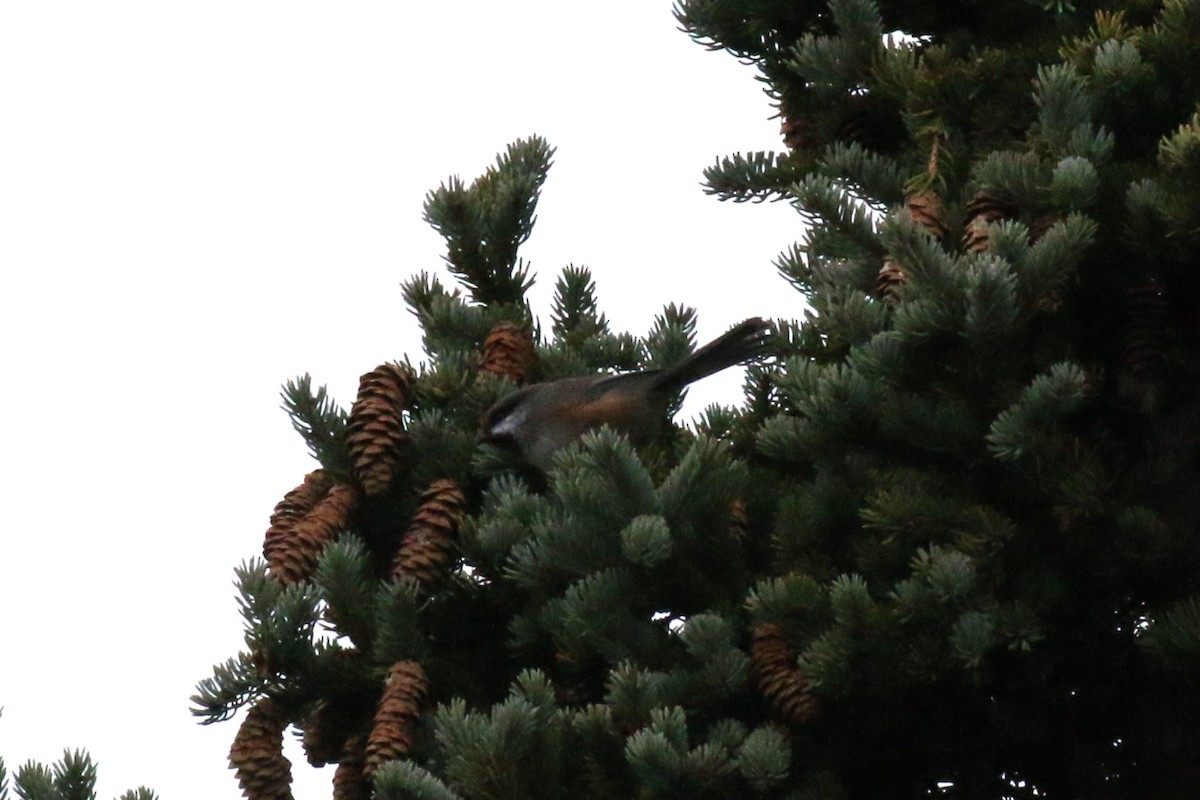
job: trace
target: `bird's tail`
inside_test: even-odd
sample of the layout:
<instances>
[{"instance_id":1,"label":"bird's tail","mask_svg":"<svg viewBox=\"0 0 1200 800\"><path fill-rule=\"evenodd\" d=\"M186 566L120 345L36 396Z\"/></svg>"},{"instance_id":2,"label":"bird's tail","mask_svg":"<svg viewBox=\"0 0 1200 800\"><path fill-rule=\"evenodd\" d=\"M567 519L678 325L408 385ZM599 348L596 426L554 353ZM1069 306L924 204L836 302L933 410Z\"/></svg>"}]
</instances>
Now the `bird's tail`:
<instances>
[{"instance_id":1,"label":"bird's tail","mask_svg":"<svg viewBox=\"0 0 1200 800\"><path fill-rule=\"evenodd\" d=\"M770 326L765 320L756 317L744 321L726 333L695 351L688 359L673 367L663 370L656 382L658 390L666 392L676 392L682 390L686 385L732 366L749 360L762 352L768 340Z\"/></svg>"}]
</instances>

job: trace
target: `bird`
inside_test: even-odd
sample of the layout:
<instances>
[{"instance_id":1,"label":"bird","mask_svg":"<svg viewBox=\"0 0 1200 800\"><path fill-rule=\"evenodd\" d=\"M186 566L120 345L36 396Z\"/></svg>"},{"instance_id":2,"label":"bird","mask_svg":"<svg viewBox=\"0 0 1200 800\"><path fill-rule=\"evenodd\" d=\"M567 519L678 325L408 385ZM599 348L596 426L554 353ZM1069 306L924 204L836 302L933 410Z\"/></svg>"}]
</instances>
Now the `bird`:
<instances>
[{"instance_id":1,"label":"bird","mask_svg":"<svg viewBox=\"0 0 1200 800\"><path fill-rule=\"evenodd\" d=\"M672 367L611 375L572 377L531 384L498 399L483 416L481 441L516 454L524 463L546 474L556 453L586 433L606 426L628 437L632 444L640 447L650 442L667 425L671 403L687 385L761 354L768 339L770 325L758 317L745 320Z\"/></svg>"}]
</instances>

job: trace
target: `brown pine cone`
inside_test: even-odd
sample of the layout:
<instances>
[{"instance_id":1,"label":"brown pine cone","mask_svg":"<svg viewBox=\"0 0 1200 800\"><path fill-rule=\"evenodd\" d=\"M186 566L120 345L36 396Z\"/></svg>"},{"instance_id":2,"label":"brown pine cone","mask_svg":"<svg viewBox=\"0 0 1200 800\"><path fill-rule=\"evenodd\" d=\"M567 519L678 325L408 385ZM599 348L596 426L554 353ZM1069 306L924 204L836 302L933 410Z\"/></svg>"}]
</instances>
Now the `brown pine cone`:
<instances>
[{"instance_id":1,"label":"brown pine cone","mask_svg":"<svg viewBox=\"0 0 1200 800\"><path fill-rule=\"evenodd\" d=\"M524 384L536 369L537 357L531 333L521 326L513 323L503 322L492 328L484 342L479 366L480 372L507 378L518 384Z\"/></svg>"},{"instance_id":2,"label":"brown pine cone","mask_svg":"<svg viewBox=\"0 0 1200 800\"><path fill-rule=\"evenodd\" d=\"M784 721L792 724L801 723L812 719L816 711L815 701L809 692L806 678L796 665L795 658L788 648L781 626L773 623L760 623L753 628L751 650L752 673L759 689Z\"/></svg>"},{"instance_id":3,"label":"brown pine cone","mask_svg":"<svg viewBox=\"0 0 1200 800\"><path fill-rule=\"evenodd\" d=\"M291 763L282 753L283 732L287 724L269 698L261 699L251 708L236 735L229 754L230 767L236 770L236 775L245 797L249 800L291 800Z\"/></svg>"},{"instance_id":4,"label":"brown pine cone","mask_svg":"<svg viewBox=\"0 0 1200 800\"><path fill-rule=\"evenodd\" d=\"M355 488L344 484L331 485L314 505L299 520L291 513L269 529L264 546L264 554L271 572L282 584L289 585L306 580L314 573L318 559L325 545L338 531L346 526L358 504L359 494ZM287 496L289 497L302 490L304 485Z\"/></svg>"},{"instance_id":5,"label":"brown pine cone","mask_svg":"<svg viewBox=\"0 0 1200 800\"><path fill-rule=\"evenodd\" d=\"M283 499L277 504L270 518L270 524L264 540L264 556L270 565L277 561L277 551L281 548L286 548L286 543L292 536L295 525L306 516L333 485L332 479L324 470L318 469L306 475L302 484L287 493Z\"/></svg>"},{"instance_id":6,"label":"brown pine cone","mask_svg":"<svg viewBox=\"0 0 1200 800\"><path fill-rule=\"evenodd\" d=\"M333 800L370 800L371 785L365 774L366 758L366 735L355 735L348 740L333 779Z\"/></svg>"},{"instance_id":7,"label":"brown pine cone","mask_svg":"<svg viewBox=\"0 0 1200 800\"><path fill-rule=\"evenodd\" d=\"M781 117L780 132L784 143L790 150L804 150L812 145L812 135L811 126L806 120L789 117L785 115Z\"/></svg>"},{"instance_id":8,"label":"brown pine cone","mask_svg":"<svg viewBox=\"0 0 1200 800\"><path fill-rule=\"evenodd\" d=\"M420 495L420 505L403 539L393 565L393 577L412 577L423 589L430 590L446 578L455 552L458 529L464 510L465 499L461 490L453 480L443 479L434 482Z\"/></svg>"},{"instance_id":9,"label":"brown pine cone","mask_svg":"<svg viewBox=\"0 0 1200 800\"><path fill-rule=\"evenodd\" d=\"M346 745L347 725L350 721L345 713L339 713L339 709L327 701L320 701L315 709L303 722L303 733L302 744L308 763L316 768L338 761L342 754Z\"/></svg>"},{"instance_id":10,"label":"brown pine cone","mask_svg":"<svg viewBox=\"0 0 1200 800\"><path fill-rule=\"evenodd\" d=\"M892 256L886 256L877 276L875 291L875 296L884 300L893 300L900 286L907 281L908 275L904 268Z\"/></svg>"},{"instance_id":11,"label":"brown pine cone","mask_svg":"<svg viewBox=\"0 0 1200 800\"><path fill-rule=\"evenodd\" d=\"M399 661L391 667L376 713L373 727L366 744L366 762L364 773L369 778L382 763L405 756L410 751L415 739L415 728L421 713L421 706L428 690L428 680L422 666L416 661Z\"/></svg>"},{"instance_id":12,"label":"brown pine cone","mask_svg":"<svg viewBox=\"0 0 1200 800\"><path fill-rule=\"evenodd\" d=\"M1044 215L1032 221L1029 227L1029 231L1028 240L1030 244L1036 243L1056 224L1063 219L1056 215Z\"/></svg>"},{"instance_id":13,"label":"brown pine cone","mask_svg":"<svg viewBox=\"0 0 1200 800\"><path fill-rule=\"evenodd\" d=\"M1152 278L1126 289L1124 317L1120 329L1120 352L1122 363L1128 371L1137 374L1155 373L1162 363L1173 333L1178 327L1177 322L1173 317L1170 306L1158 282Z\"/></svg>"},{"instance_id":14,"label":"brown pine cone","mask_svg":"<svg viewBox=\"0 0 1200 800\"><path fill-rule=\"evenodd\" d=\"M729 534L731 538L739 542L744 541L747 535L748 521L747 509L744 501L739 498L732 503L730 511L729 530Z\"/></svg>"},{"instance_id":15,"label":"brown pine cone","mask_svg":"<svg viewBox=\"0 0 1200 800\"><path fill-rule=\"evenodd\" d=\"M1015 218L1019 210L1012 204L987 190L979 190L966 205L967 222L962 238L962 245L964 249L975 252L982 252L987 249L990 237L988 226L992 223L1005 219Z\"/></svg>"},{"instance_id":16,"label":"brown pine cone","mask_svg":"<svg viewBox=\"0 0 1200 800\"><path fill-rule=\"evenodd\" d=\"M355 478L366 496L374 496L384 491L399 472L401 450L409 438L404 425L403 412L410 402L410 377L394 364L384 364L361 377L358 396L351 409L347 429L347 440Z\"/></svg>"},{"instance_id":17,"label":"brown pine cone","mask_svg":"<svg viewBox=\"0 0 1200 800\"><path fill-rule=\"evenodd\" d=\"M937 239L944 239L947 233L944 210L940 196L932 191L927 191L907 197L906 206L913 218L922 225Z\"/></svg>"}]
</instances>

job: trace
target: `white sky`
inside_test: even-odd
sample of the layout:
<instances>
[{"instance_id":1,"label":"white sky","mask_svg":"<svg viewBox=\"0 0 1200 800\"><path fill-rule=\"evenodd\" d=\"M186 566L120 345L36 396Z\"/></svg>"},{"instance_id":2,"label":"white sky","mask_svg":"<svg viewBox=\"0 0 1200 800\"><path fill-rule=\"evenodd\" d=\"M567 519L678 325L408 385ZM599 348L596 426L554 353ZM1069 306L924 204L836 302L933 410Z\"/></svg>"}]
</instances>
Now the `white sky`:
<instances>
[{"instance_id":1,"label":"white sky","mask_svg":"<svg viewBox=\"0 0 1200 800\"><path fill-rule=\"evenodd\" d=\"M30 1L0 4L0 412L6 428L0 447L0 604L5 620L0 657L0 752L12 772L29 757L51 762L66 748L87 748L99 764L102 799L144 783L166 798L236 798L240 794L225 759L237 722L200 727L187 710L195 684L243 644L232 584L234 566L259 552L270 510L314 466L278 404L279 384L308 370L348 408L360 375L383 361L420 353L416 323L403 307L398 283L419 269L441 271L441 239L420 220L424 195L452 173L472 180L511 140L538 132L558 148L525 257L540 276L531 300L546 319L557 271L568 262L591 267L613 327L643 334L665 302L698 306L703 339L752 314L799 317L803 306L770 262L801 233L799 217L786 205L725 205L700 192L701 170L721 154L782 147L756 72L725 53L707 52L676 29L668 0L458 2ZM334 768L312 770L291 747L297 799L327 798ZM711 400L736 401L741 377L731 373L694 388L684 413L692 416Z\"/></svg>"}]
</instances>

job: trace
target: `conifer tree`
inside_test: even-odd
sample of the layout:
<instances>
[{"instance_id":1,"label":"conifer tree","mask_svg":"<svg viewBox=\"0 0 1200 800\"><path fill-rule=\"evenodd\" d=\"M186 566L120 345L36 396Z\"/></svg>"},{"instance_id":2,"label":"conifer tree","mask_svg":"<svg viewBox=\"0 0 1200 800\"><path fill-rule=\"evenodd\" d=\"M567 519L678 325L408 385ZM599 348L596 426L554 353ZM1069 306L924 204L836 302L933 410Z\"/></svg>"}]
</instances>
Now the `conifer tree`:
<instances>
[{"instance_id":1,"label":"conifer tree","mask_svg":"<svg viewBox=\"0 0 1200 800\"><path fill-rule=\"evenodd\" d=\"M1197 370L1196 173L1200 148L1200 5L1193 2L924 4L840 0L824 3L686 1L678 14L693 37L758 65L780 110L787 151L727 158L707 171L709 190L727 199L786 197L811 223L805 241L779 259L779 270L808 300L812 313L792 331L792 353L771 378L779 406L757 432L757 455L786 479L773 520L773 573L750 593L750 620L795 659L759 658L766 671L792 665L814 699L814 720L798 728L794 763L851 797L1183 797L1200 788L1197 579ZM768 688L777 709L786 711L793 695Z\"/></svg>"},{"instance_id":2,"label":"conifer tree","mask_svg":"<svg viewBox=\"0 0 1200 800\"><path fill-rule=\"evenodd\" d=\"M319 465L277 504L264 539L264 555L237 570L247 650L217 667L195 695L196 712L210 722L249 709L231 746L230 762L247 798L290 797L291 766L280 750L287 729L299 731L310 764L338 764L333 788L337 797L564 796L570 792L605 798L687 775L689 785L733 786L762 770L754 753L785 757L784 737L768 725L762 732L735 720L732 705L747 694L748 657L738 643L740 610L751 575L742 551L750 533L734 514L749 475L729 444L674 428L640 454L612 431L600 431L561 453L555 469L543 476L503 451L478 445L479 417L493 402L526 382L678 362L692 350L695 313L669 305L642 339L609 330L587 268L565 267L545 332L524 301L531 274L516 252L531 230L534 208L553 153L544 139L514 142L487 172L468 186L454 178L428 195L425 216L447 241L447 267L462 286L451 290L424 272L404 283L404 298L423 326L427 363L385 363L363 375L357 399L347 413L306 375L284 386L284 405ZM689 724L710 743L698 749L687 741ZM705 711L698 721L687 721L682 709L697 704Z\"/></svg>"},{"instance_id":3,"label":"conifer tree","mask_svg":"<svg viewBox=\"0 0 1200 800\"><path fill-rule=\"evenodd\" d=\"M263 555L237 570L247 647L198 686L195 713L212 722L248 708L229 757L249 800L290 797L290 766L279 747L289 727L300 733L311 765L336 764L335 798L813 798L1190 797L1199 785L1200 541L1196 508L1198 411L1194 247L1199 237L1200 7L1196 2L917 4L863 0L683 0L675 13L693 38L757 66L781 115L786 151L726 157L707 171L708 190L725 200L786 199L809 221L806 237L777 262L806 318L776 323L772 362L749 368L741 408L711 407L695 431L674 427L643 449L604 429L563 450L545 475L476 440L481 412L523 383L677 363L693 348L694 311L669 304L642 337L611 331L586 268L564 268L546 326L524 300L533 274L519 256L553 152L540 137L516 142L470 185L453 178L427 196L426 219L445 239L453 289L424 272L404 282L404 298L423 328L426 361L386 363L366 373L348 412L305 376L284 386L284 405L319 465L275 506Z\"/></svg>"}]
</instances>

